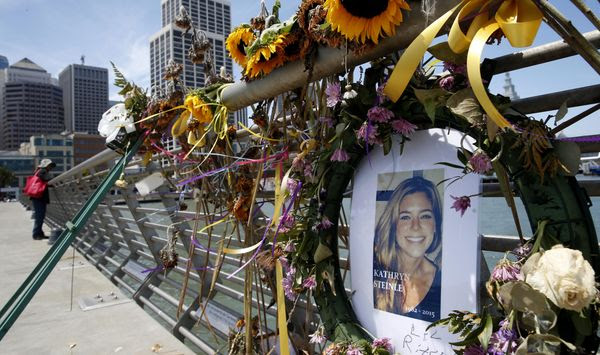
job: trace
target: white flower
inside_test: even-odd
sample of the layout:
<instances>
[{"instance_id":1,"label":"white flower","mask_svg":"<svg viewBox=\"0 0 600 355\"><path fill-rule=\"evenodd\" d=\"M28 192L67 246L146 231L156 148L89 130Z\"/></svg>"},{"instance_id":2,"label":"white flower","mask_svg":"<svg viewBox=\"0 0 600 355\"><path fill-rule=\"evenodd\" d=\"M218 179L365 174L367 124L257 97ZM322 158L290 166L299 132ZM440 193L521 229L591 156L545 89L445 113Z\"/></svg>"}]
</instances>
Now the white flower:
<instances>
[{"instance_id":1,"label":"white flower","mask_svg":"<svg viewBox=\"0 0 600 355\"><path fill-rule=\"evenodd\" d=\"M542 293L557 306L564 309L579 311L588 306L595 297L596 293L594 271L589 262L584 259L580 251L566 248L561 245L557 245L543 253L535 253L525 263L521 271L527 283L533 288Z\"/></svg>"}]
</instances>

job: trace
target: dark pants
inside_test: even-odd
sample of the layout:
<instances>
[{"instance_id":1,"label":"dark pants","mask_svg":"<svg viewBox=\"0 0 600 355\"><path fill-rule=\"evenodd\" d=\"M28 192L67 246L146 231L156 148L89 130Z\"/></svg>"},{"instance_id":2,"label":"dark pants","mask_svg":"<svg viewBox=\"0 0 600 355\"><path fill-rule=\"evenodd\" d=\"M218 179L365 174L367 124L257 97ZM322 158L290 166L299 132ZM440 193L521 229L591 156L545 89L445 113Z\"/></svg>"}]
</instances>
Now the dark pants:
<instances>
[{"instance_id":1,"label":"dark pants","mask_svg":"<svg viewBox=\"0 0 600 355\"><path fill-rule=\"evenodd\" d=\"M33 204L34 214L34 218L33 237L42 236L44 235L42 228L46 213L47 203L42 199L38 199L32 198L31 200Z\"/></svg>"}]
</instances>

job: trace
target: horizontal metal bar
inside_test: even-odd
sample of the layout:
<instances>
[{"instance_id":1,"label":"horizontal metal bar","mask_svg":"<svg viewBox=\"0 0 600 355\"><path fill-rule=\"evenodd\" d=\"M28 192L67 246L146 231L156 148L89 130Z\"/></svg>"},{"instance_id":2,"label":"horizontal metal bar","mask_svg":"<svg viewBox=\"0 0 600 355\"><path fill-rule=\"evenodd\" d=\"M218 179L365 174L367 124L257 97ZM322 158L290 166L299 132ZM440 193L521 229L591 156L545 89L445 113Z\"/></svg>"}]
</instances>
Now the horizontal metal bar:
<instances>
[{"instance_id":1,"label":"horizontal metal bar","mask_svg":"<svg viewBox=\"0 0 600 355\"><path fill-rule=\"evenodd\" d=\"M167 314L164 312L157 306L144 296L139 296L139 300L146 306L155 313L172 327L176 325L176 321Z\"/></svg>"},{"instance_id":2,"label":"horizontal metal bar","mask_svg":"<svg viewBox=\"0 0 600 355\"><path fill-rule=\"evenodd\" d=\"M573 89L552 93L526 98L512 101L511 106L524 114L527 114L549 111L558 109L564 102L568 100L567 105L571 107L581 106L600 102L600 84Z\"/></svg>"},{"instance_id":3,"label":"horizontal metal bar","mask_svg":"<svg viewBox=\"0 0 600 355\"><path fill-rule=\"evenodd\" d=\"M422 31L426 27L428 22L423 13L419 10L421 1L408 1L414 10L404 14L404 20L394 36L381 40L378 45L359 54L347 53L346 49L320 46L312 67L312 75L310 79L314 81L335 74L344 72L344 60L346 56L349 67L356 66L381 57L407 47ZM271 72L267 77L249 82L237 82L224 89L222 93L222 101L228 109L232 112L263 100L274 97L291 90L301 87L307 82L308 74L304 65L304 59L286 65ZM434 13L429 15L430 20L436 18L449 10L457 4L458 0L438 1L434 9Z\"/></svg>"},{"instance_id":4,"label":"horizontal metal bar","mask_svg":"<svg viewBox=\"0 0 600 355\"><path fill-rule=\"evenodd\" d=\"M181 327L180 326L179 331L182 335L193 343L197 346L203 351L207 354L216 354L216 349L214 349L197 337L186 328L185 327Z\"/></svg>"},{"instance_id":5,"label":"horizontal metal bar","mask_svg":"<svg viewBox=\"0 0 600 355\"><path fill-rule=\"evenodd\" d=\"M130 294L134 294L136 290L133 288L122 279L120 277L116 276L112 276L112 279L116 281L121 287L127 290Z\"/></svg>"},{"instance_id":6,"label":"horizontal metal bar","mask_svg":"<svg viewBox=\"0 0 600 355\"><path fill-rule=\"evenodd\" d=\"M495 58L492 60L495 64L494 74L498 74L529 67L572 56L578 54L574 49L563 40L559 40L554 42ZM596 48L600 47L600 30L584 33L584 37L593 44Z\"/></svg>"}]
</instances>

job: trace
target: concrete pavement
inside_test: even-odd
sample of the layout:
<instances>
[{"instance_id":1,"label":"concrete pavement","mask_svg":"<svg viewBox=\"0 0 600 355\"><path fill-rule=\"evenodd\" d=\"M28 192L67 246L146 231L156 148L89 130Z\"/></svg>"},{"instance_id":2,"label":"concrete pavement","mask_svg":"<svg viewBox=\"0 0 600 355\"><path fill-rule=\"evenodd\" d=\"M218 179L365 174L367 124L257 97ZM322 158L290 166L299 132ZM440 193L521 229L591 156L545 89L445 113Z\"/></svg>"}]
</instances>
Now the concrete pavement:
<instances>
[{"instance_id":1,"label":"concrete pavement","mask_svg":"<svg viewBox=\"0 0 600 355\"><path fill-rule=\"evenodd\" d=\"M177 354L189 354L193 353L143 310L131 301L107 307L98 308L84 312L78 305L79 298L114 292L120 294L117 288L101 273L76 252L73 260L73 249L70 248L63 257L21 315L0 343L0 354ZM0 202L0 252L2 256L0 267L0 308L5 304L49 249L46 240L35 241L30 235L33 224L30 211L26 211L19 202L8 203ZM73 286L73 302L71 311L71 275L74 271ZM77 267L73 269L70 266L73 261ZM45 225L45 233L49 236L49 231Z\"/></svg>"}]
</instances>

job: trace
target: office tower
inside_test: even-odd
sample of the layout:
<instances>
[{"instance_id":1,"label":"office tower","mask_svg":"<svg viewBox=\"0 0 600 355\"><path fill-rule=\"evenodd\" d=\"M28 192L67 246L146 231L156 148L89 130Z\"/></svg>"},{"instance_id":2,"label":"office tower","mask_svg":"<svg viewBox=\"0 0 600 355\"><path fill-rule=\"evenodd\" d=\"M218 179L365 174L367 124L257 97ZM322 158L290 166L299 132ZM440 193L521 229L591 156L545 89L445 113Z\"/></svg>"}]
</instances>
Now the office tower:
<instances>
[{"instance_id":1,"label":"office tower","mask_svg":"<svg viewBox=\"0 0 600 355\"><path fill-rule=\"evenodd\" d=\"M8 61L7 57L0 55L0 70L3 69L7 68L9 65L9 61Z\"/></svg>"},{"instance_id":2,"label":"office tower","mask_svg":"<svg viewBox=\"0 0 600 355\"><path fill-rule=\"evenodd\" d=\"M108 96L108 69L80 64L71 64L61 71L59 75L59 82L63 92L63 98L65 113L65 125L66 129L72 132L87 132L91 134L97 134L97 127L102 115L108 108L109 103Z\"/></svg>"},{"instance_id":3,"label":"office tower","mask_svg":"<svg viewBox=\"0 0 600 355\"><path fill-rule=\"evenodd\" d=\"M212 45L214 62L217 73L223 65L226 69L227 73L232 74L232 60L226 54L225 41L231 29L231 10L229 0L161 0L162 29L150 38L150 62L151 90L153 95L159 90L165 90L167 82L164 78L164 69L171 59L184 66L181 78L184 85L188 88L198 88L204 86L205 79L203 65L196 65L191 62L187 55L189 49L191 45L191 36L190 32L182 38L183 31L173 23L182 5L186 9L196 29L204 31Z\"/></svg>"},{"instance_id":4,"label":"office tower","mask_svg":"<svg viewBox=\"0 0 600 355\"><path fill-rule=\"evenodd\" d=\"M512 100L517 100L520 98L516 91L515 87L512 82L512 80L509 73L507 73L509 72L505 73L505 83L503 87L504 89L504 95L508 97Z\"/></svg>"},{"instance_id":5,"label":"office tower","mask_svg":"<svg viewBox=\"0 0 600 355\"><path fill-rule=\"evenodd\" d=\"M61 88L57 86L57 81L44 69L25 57L16 63L0 71L0 149L11 150L17 150L22 142L29 141L30 136L45 133L58 133L64 130L64 117Z\"/></svg>"}]
</instances>

